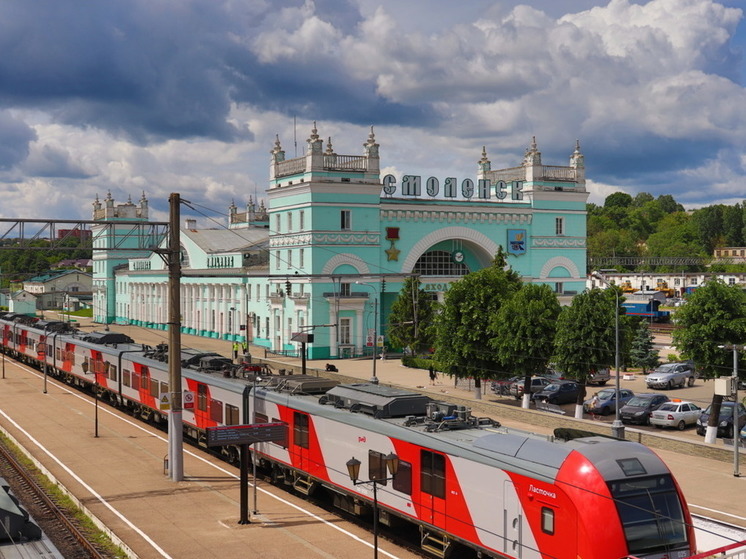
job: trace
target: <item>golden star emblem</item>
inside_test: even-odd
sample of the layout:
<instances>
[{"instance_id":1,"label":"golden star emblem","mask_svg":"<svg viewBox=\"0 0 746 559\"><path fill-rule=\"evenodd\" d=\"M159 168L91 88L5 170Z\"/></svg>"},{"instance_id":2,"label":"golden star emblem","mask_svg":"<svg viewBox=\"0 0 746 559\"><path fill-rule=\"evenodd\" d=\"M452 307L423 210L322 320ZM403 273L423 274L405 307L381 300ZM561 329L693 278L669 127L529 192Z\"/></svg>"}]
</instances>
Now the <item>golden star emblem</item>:
<instances>
[{"instance_id":1,"label":"golden star emblem","mask_svg":"<svg viewBox=\"0 0 746 559\"><path fill-rule=\"evenodd\" d=\"M387 255L387 261L398 261L398 257L401 251L392 246L391 248L385 250L385 251Z\"/></svg>"}]
</instances>

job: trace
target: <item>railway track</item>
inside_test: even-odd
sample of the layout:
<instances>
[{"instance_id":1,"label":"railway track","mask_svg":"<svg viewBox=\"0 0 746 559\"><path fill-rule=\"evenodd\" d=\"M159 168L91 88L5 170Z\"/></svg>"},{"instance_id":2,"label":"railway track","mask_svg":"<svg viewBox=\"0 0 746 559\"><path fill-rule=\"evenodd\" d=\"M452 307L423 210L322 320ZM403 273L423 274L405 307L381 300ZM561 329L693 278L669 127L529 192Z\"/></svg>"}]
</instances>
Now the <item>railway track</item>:
<instances>
[{"instance_id":1,"label":"railway track","mask_svg":"<svg viewBox=\"0 0 746 559\"><path fill-rule=\"evenodd\" d=\"M67 559L110 559L112 555L99 549L79 525L75 518L64 508L58 505L52 496L37 482L33 473L17 459L15 453L0 439L0 474L6 479L13 493L60 552Z\"/></svg>"}]
</instances>

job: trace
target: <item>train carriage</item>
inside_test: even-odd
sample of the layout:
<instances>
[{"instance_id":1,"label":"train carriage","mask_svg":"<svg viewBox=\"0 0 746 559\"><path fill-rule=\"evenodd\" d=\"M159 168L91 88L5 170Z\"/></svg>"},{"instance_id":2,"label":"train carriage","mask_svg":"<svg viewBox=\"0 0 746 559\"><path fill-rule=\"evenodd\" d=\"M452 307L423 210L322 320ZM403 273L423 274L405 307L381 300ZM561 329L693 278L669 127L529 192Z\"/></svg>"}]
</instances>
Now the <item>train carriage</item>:
<instances>
[{"instance_id":1,"label":"train carriage","mask_svg":"<svg viewBox=\"0 0 746 559\"><path fill-rule=\"evenodd\" d=\"M667 467L651 450L637 443L595 436L566 440L506 429L487 419L473 417L467 408L433 400L420 393L365 383L341 385L327 379L303 376L247 377L182 368L182 392L195 395L183 412L185 436L204 445L208 427L281 421L289 425L286 440L254 445L254 460L276 480L304 493L327 491L335 505L353 514L369 511L373 487L353 484L345 463L353 457L360 461L369 478L383 480L376 486L382 523L407 522L419 527L422 549L444 559L465 548L480 557L619 559L632 555L642 559L684 558L695 552L695 542L691 520L683 495ZM102 396L150 421L165 421L168 412L159 405L169 391L168 363L155 358L152 348L129 343L105 342L120 338L43 329L0 317L3 350L36 363L67 382L98 390ZM400 469L392 480L385 479L384 458L392 452L399 457ZM230 460L237 461L237 448L221 447Z\"/></svg>"}]
</instances>

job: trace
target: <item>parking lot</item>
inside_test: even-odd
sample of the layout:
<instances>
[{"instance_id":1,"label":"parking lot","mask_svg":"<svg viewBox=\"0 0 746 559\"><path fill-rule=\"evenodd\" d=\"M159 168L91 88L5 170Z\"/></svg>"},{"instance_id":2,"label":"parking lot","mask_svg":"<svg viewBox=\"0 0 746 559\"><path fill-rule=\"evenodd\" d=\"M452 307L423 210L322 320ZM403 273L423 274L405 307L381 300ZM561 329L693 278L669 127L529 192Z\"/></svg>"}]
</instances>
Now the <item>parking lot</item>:
<instances>
[{"instance_id":1,"label":"parking lot","mask_svg":"<svg viewBox=\"0 0 746 559\"><path fill-rule=\"evenodd\" d=\"M646 376L640 373L621 374L620 388L632 390L635 394L644 393L658 393L667 395L671 399L679 399L693 402L703 409L710 404L713 396L714 384L712 380L697 379L692 387L675 388L670 390L652 389L648 388L645 381ZM521 401L511 396L500 396L489 392L487 397L505 405L521 406ZM588 386L586 399L590 399L594 393L604 388L614 388L616 376L613 370L611 380L603 386ZM695 428L691 426L682 431L676 431L677 436L699 440L704 438L696 434ZM564 404L559 407L564 410L567 416L574 417L575 409L575 404ZM610 423L614 420L615 416L613 412L607 416L597 416L597 421ZM645 426L635 425L630 427L643 430L658 431L655 426ZM591 419L586 413L585 418Z\"/></svg>"}]
</instances>

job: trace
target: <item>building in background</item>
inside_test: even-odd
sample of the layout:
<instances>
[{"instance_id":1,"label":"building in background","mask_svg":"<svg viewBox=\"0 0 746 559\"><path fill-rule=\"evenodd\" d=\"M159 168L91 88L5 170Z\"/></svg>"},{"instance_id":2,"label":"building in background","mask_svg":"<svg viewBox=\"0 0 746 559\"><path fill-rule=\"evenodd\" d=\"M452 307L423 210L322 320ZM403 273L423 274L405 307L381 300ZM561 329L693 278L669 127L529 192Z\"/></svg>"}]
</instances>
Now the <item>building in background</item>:
<instances>
[{"instance_id":1,"label":"building in background","mask_svg":"<svg viewBox=\"0 0 746 559\"><path fill-rule=\"evenodd\" d=\"M287 160L278 137L271 153L266 208L251 201L241 213L233 203L228 211L228 225L222 229L200 229L190 220L182 231L182 328L185 332L233 341L247 340L277 352L297 352L301 333L314 333L308 357L320 359L359 355L379 350L385 344L386 318L406 276L417 275L434 298L441 301L450 284L468 273L490 265L500 246L507 255L508 263L527 282L549 284L560 298L568 299L586 286L586 198L584 158L577 143L567 166L545 166L534 139L519 166L494 171L484 147L474 177L381 176L379 149L372 127L361 155L336 154L330 137L325 146L314 124L304 156ZM105 251L94 251L94 315L99 322L123 322L164 329L167 319L167 267L158 254L125 256ZM130 203L115 207L109 195L104 210L96 199L93 219L116 220L127 214L147 220L147 206L135 207Z\"/></svg>"}]
</instances>

